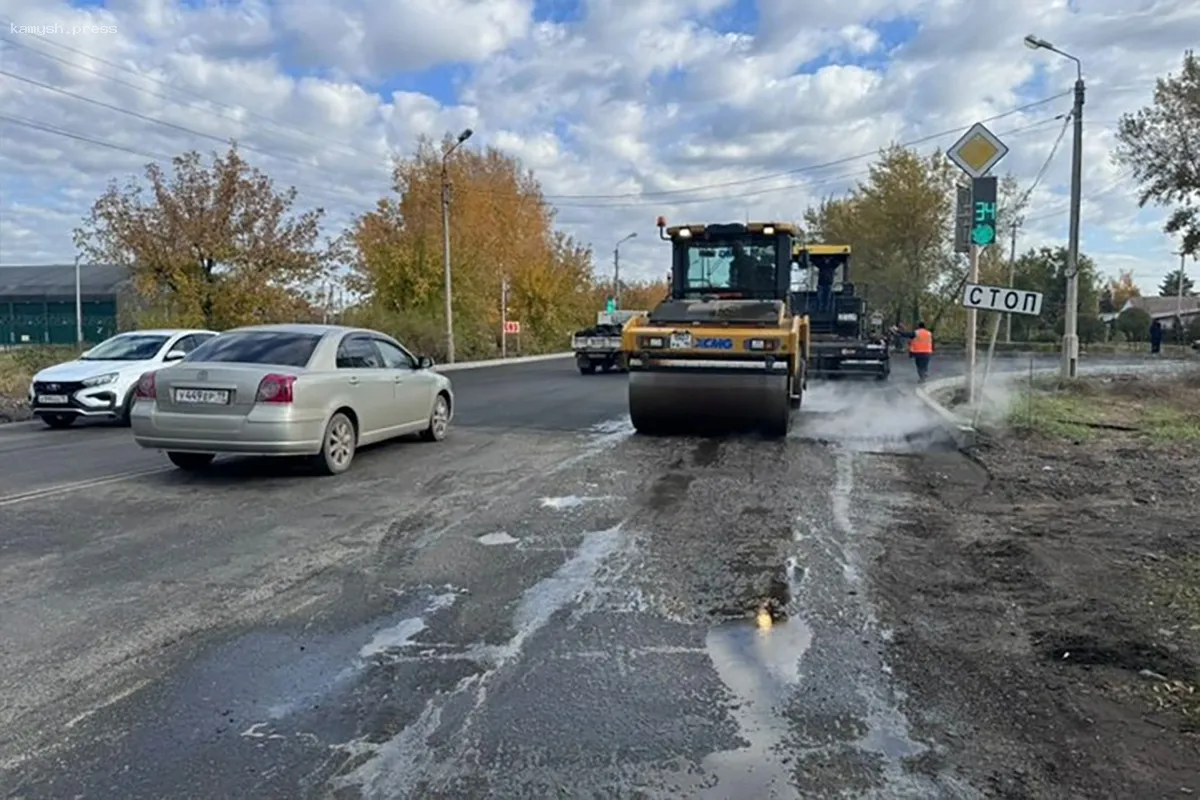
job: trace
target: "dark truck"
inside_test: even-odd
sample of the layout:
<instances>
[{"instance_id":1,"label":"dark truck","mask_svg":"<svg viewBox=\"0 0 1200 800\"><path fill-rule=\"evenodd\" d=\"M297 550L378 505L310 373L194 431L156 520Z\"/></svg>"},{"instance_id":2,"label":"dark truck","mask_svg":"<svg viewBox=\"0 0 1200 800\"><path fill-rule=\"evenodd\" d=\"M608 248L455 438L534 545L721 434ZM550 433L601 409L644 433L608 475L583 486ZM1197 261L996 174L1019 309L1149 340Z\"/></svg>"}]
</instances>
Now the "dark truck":
<instances>
[{"instance_id":1,"label":"dark truck","mask_svg":"<svg viewBox=\"0 0 1200 800\"><path fill-rule=\"evenodd\" d=\"M794 260L799 270L801 281L800 289L793 289L791 300L795 314L808 314L811 328L811 351L808 372L812 377L827 378L842 375L868 375L885 381L890 374L890 356L886 338L881 330L882 319L877 316L873 319L868 318L866 300L857 296L850 275L851 246L847 245L807 244L794 247Z\"/></svg>"},{"instance_id":2,"label":"dark truck","mask_svg":"<svg viewBox=\"0 0 1200 800\"><path fill-rule=\"evenodd\" d=\"M621 351L623 327L631 318L646 315L646 311L630 310L598 311L597 322L594 326L575 332L572 337L572 349L575 353L576 363L581 374L593 374L598 367L607 373L614 369L620 372L626 371L627 367L625 354Z\"/></svg>"}]
</instances>

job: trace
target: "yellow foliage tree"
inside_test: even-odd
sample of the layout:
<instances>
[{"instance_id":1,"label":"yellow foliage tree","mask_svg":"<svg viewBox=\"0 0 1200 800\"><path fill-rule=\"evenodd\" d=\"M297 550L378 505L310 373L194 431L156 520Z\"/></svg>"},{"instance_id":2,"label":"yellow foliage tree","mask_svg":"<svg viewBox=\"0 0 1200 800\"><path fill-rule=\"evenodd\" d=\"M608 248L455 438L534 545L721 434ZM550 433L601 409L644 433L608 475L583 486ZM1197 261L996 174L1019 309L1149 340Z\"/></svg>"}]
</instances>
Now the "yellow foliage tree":
<instances>
[{"instance_id":1,"label":"yellow foliage tree","mask_svg":"<svg viewBox=\"0 0 1200 800\"><path fill-rule=\"evenodd\" d=\"M1111 295L1111 302L1115 310L1120 310L1130 298L1142 296L1140 289L1134 281L1132 270L1121 270L1116 278L1109 280L1107 288Z\"/></svg>"},{"instance_id":2,"label":"yellow foliage tree","mask_svg":"<svg viewBox=\"0 0 1200 800\"><path fill-rule=\"evenodd\" d=\"M493 148L479 151L461 147L444 157L455 141L449 136L439 145L423 137L412 157L397 159L394 168L394 197L381 199L374 210L356 219L342 240L352 266L347 286L369 298L353 315L356 321L389 331L422 352L445 358L445 335L442 206L443 163L451 186L450 235L456 361L492 357L500 350L502 285L508 280L508 318L522 323L521 348L525 353L563 349L572 331L592 318L599 307L591 274L591 251L553 227L554 213L545 201L538 181L516 159Z\"/></svg>"},{"instance_id":3,"label":"yellow foliage tree","mask_svg":"<svg viewBox=\"0 0 1200 800\"><path fill-rule=\"evenodd\" d=\"M219 329L245 324L294 320L309 308L302 298L304 288L322 275L331 252L319 245L322 208L293 214L296 188L278 192L269 176L244 162L233 145L225 155L213 154L212 167L206 167L199 152L192 151L173 159L171 177L154 162L145 167L146 186L132 180L121 188L113 181L73 234L83 256L96 262L126 265L131 270L134 288L142 307L135 322L202 326Z\"/></svg>"}]
</instances>

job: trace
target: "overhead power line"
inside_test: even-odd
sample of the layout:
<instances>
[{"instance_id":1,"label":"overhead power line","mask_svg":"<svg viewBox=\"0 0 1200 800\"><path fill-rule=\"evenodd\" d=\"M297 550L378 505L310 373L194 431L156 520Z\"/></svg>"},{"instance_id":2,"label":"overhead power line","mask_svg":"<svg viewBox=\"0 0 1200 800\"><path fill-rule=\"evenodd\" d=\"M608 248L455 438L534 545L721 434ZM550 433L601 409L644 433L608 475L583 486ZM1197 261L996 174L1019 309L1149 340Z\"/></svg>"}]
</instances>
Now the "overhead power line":
<instances>
[{"instance_id":1,"label":"overhead power line","mask_svg":"<svg viewBox=\"0 0 1200 800\"><path fill-rule=\"evenodd\" d=\"M171 156L114 143L35 120L0 112L0 123L10 124L96 146L136 156L147 158L152 161L170 164L172 160ZM351 192L345 195L340 195L328 185L319 187L288 181L289 185L303 191L310 197L330 199L345 203L352 203L360 197L357 193Z\"/></svg>"},{"instance_id":2,"label":"overhead power line","mask_svg":"<svg viewBox=\"0 0 1200 800\"><path fill-rule=\"evenodd\" d=\"M38 40L39 44L50 45L61 50L79 55L106 66L126 73L174 92L186 95L209 104L252 118L257 119L273 127L307 139L323 146L328 146L329 142L324 138L298 127L288 125L252 109L222 101L185 87L181 87L147 74L145 72L48 38L44 37ZM17 46L44 57L60 61L64 60L44 52L22 41L18 42L6 36L0 36L8 44ZM75 68L90 72L107 80L118 81L115 77L103 73L83 65L71 65ZM133 86L137 91L157 95L144 87ZM0 18L0 23L9 23L8 19ZM178 104L180 100L172 100Z\"/></svg>"},{"instance_id":3,"label":"overhead power line","mask_svg":"<svg viewBox=\"0 0 1200 800\"><path fill-rule=\"evenodd\" d=\"M621 202L609 203L587 202L555 202L556 207L567 208L641 208L653 205L668 205L672 206L702 204L764 195L779 192L810 189L814 187L839 183L868 175L871 167L867 167L846 173L822 177L816 180L793 182L781 185L748 190L733 194L722 194L708 197L676 199L668 199L657 203L643 202ZM1039 128L1060 119L1060 115L1001 132L1000 136L1013 136ZM833 164L843 164L842 160Z\"/></svg>"},{"instance_id":4,"label":"overhead power line","mask_svg":"<svg viewBox=\"0 0 1200 800\"><path fill-rule=\"evenodd\" d=\"M676 205L701 204L834 184L866 174L869 169L825 177L815 181L797 182L705 197L685 197L709 191L750 185L824 170L877 156L877 149L822 163L741 179L668 190L611 194L545 194L543 199L563 208L620 208L643 207L654 198L672 198L658 201ZM1 75L83 102L183 133L227 144L232 140L81 95L56 86L1 69ZM169 162L169 157L106 141L50 124L9 115L0 115L7 122L45 133L149 158ZM269 124L329 145L308 132L283 126L266 116L186 90L69 46L47 41L55 46L122 70L207 102L263 120ZM185 107L200 108L196 104L183 102L104 74L83 65L78 65L0 36L7 44L16 46L147 94ZM293 164L306 170L319 170L313 163L254 146L239 144L242 149ZM1039 107L1071 94L1064 92L986 118L983 122L992 122ZM961 133L970 126L962 126L899 143L899 147L912 147ZM1048 157L1025 196L1029 196L1042 179L1059 146L1066 128L1065 124ZM1008 136L1037 128L1063 115L1002 132ZM357 155L376 156L346 146L347 150ZM218 115L243 125L244 120L226 115ZM1042 219L1065 212L1059 211L1038 217ZM595 202L629 200L635 202Z\"/></svg>"},{"instance_id":5,"label":"overhead power line","mask_svg":"<svg viewBox=\"0 0 1200 800\"><path fill-rule=\"evenodd\" d=\"M828 162L734 180L675 189L611 194L578 194L544 195L547 200L605 200L672 197L769 181L842 165L877 156L877 149ZM215 100L197 92L182 88L79 49L57 42L46 40L48 44L131 74L160 85L170 90L186 94L208 103L261 120L270 125L313 140L327 148L330 143L302 130L281 125L269 117L239 106ZM0 40L76 69L80 69L133 89L177 104L195 108L195 104L180 101L100 72L87 66L74 63L1 35ZM1000 113L984 119L985 124L1039 107L1071 94L1063 92ZM899 143L900 147L912 147L964 132L969 124ZM164 123L201 137L226 142L228 138L224 139L152 118L146 118L153 122ZM246 150L293 162L298 160L259 148L244 146ZM370 158L378 157L354 147L334 142L349 152ZM222 117L244 125L244 120L221 113ZM72 94L70 95L86 101L91 99ZM53 91L66 92L58 87L51 87ZM33 81L23 76L17 76L19 80ZM108 108L122 109L104 104Z\"/></svg>"},{"instance_id":6,"label":"overhead power line","mask_svg":"<svg viewBox=\"0 0 1200 800\"><path fill-rule=\"evenodd\" d=\"M560 195L556 197L586 200L609 199L623 199L639 197L667 197L682 194L689 194L712 189L726 188L782 178L842 165L865 159L877 157L879 150L877 149L840 158L826 162L748 178L709 184L703 184L681 189L601 195ZM965 132L975 123L971 123L899 143L897 146L905 148L917 146ZM1064 92L985 118L982 122L992 122L1039 107L1072 94L1071 92Z\"/></svg>"},{"instance_id":7,"label":"overhead power line","mask_svg":"<svg viewBox=\"0 0 1200 800\"><path fill-rule=\"evenodd\" d=\"M191 128L137 112L112 104L72 92L65 89L1 69L0 75L35 86L44 90L56 93L73 99L184 133L226 144L231 143L231 138L202 132ZM306 168L313 168L313 164L288 156L282 155L248 145L239 144L239 148L281 160L293 163Z\"/></svg>"},{"instance_id":8,"label":"overhead power line","mask_svg":"<svg viewBox=\"0 0 1200 800\"><path fill-rule=\"evenodd\" d=\"M1022 194L1014 205L1014 209L1020 210L1029 199L1036 188L1040 183L1054 159L1072 119L1072 112L1062 115L1064 122L1053 144L1049 153L1029 187Z\"/></svg>"}]
</instances>

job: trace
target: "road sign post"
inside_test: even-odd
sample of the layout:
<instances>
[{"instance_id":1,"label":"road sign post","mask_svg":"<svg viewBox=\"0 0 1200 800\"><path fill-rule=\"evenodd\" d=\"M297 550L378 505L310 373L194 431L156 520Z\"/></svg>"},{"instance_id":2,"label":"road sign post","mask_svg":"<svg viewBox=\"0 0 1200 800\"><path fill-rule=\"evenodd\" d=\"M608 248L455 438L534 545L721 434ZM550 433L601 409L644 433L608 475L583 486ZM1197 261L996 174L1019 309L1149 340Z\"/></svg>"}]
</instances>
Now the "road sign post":
<instances>
[{"instance_id":1,"label":"road sign post","mask_svg":"<svg viewBox=\"0 0 1200 800\"><path fill-rule=\"evenodd\" d=\"M501 282L501 321L502 325L501 348L501 358L507 358L507 331L508 327L507 322L509 284L507 276L503 276Z\"/></svg>"},{"instance_id":2,"label":"road sign post","mask_svg":"<svg viewBox=\"0 0 1200 800\"><path fill-rule=\"evenodd\" d=\"M974 212L972 205L972 186L959 184L956 188L955 229L954 252L964 254L969 254L971 247L971 231Z\"/></svg>"},{"instance_id":3,"label":"road sign post","mask_svg":"<svg viewBox=\"0 0 1200 800\"><path fill-rule=\"evenodd\" d=\"M962 305L968 309L969 313L984 310L993 312L993 322L980 390L981 396L990 375L1001 320L1006 313L1010 314L1014 313L1035 316L1040 315L1044 297L1041 293L1007 287L1001 287L968 283L964 288ZM975 403L973 396L968 402L973 405L972 427L976 427L982 408L982 403Z\"/></svg>"},{"instance_id":4,"label":"road sign post","mask_svg":"<svg viewBox=\"0 0 1200 800\"><path fill-rule=\"evenodd\" d=\"M979 250L990 245L995 241L996 179L984 177L1008 153L1008 147L981 123L975 123L948 151L947 156L972 179L970 255L969 281L973 284L978 281ZM977 309L968 306L966 332L966 375L968 403L973 404L975 400L975 388L977 321Z\"/></svg>"}]
</instances>

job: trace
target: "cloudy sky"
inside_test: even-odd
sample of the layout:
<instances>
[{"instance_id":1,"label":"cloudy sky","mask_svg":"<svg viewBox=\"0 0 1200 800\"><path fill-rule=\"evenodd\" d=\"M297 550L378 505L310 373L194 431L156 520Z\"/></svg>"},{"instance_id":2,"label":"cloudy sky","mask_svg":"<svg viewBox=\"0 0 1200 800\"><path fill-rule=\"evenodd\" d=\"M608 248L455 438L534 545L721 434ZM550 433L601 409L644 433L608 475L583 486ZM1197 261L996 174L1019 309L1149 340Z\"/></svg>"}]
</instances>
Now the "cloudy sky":
<instances>
[{"instance_id":1,"label":"cloudy sky","mask_svg":"<svg viewBox=\"0 0 1200 800\"><path fill-rule=\"evenodd\" d=\"M634 231L640 236L621 247L622 270L644 277L664 271L653 223L659 213L676 222L757 218L798 219L807 205L862 178L875 150L891 141L946 148L974 121L984 120L1012 149L1000 166L1029 184L1049 156L1069 107L1075 66L1064 58L1021 46L1025 33L1034 33L1082 59L1089 91L1085 115L1083 248L1109 275L1128 268L1148 291L1177 263L1157 209L1137 210L1135 186L1109 156L1119 115L1149 102L1155 76L1178 71L1184 48L1198 43L1200 4L1193 0L577 0L123 0L65 3L60 0L0 0L0 264L63 263L74 257L70 231L107 182L188 149L213 150L235 137L250 161L301 192L301 203L328 208L331 233L389 189L389 153L411 151L415 137L474 128L473 146L495 144L535 170L564 227L596 248L599 269L609 270L614 241ZM1020 246L1066 243L1070 136L1066 137L1034 195Z\"/></svg>"}]
</instances>

